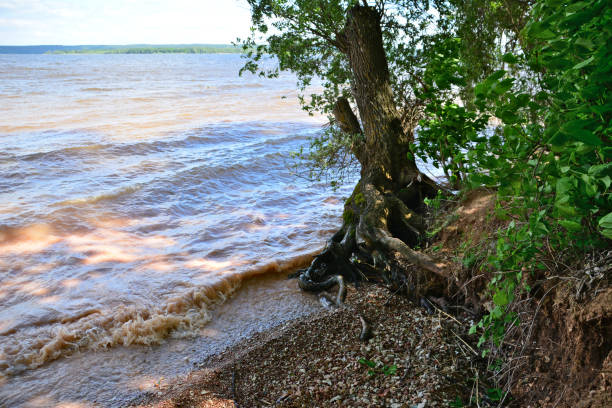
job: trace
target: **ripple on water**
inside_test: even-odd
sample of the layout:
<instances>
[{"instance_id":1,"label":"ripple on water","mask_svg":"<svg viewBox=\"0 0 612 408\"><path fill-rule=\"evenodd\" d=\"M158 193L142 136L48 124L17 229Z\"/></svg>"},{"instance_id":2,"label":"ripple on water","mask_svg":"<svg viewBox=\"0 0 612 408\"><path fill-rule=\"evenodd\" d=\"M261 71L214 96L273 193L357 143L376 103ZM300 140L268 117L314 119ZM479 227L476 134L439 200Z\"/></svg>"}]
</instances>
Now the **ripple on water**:
<instances>
[{"instance_id":1,"label":"ripple on water","mask_svg":"<svg viewBox=\"0 0 612 408\"><path fill-rule=\"evenodd\" d=\"M127 396L146 390L152 378L184 372L192 366L176 356L181 355L193 361L245 335L314 309L316 302L303 298L295 303L296 285L266 277L281 276L306 263L340 221L342 197L351 193L349 185L332 194L321 185L295 178L286 167L290 151L296 151L321 129L322 118L305 118L294 99L280 99L293 87L295 78L283 74L277 83L254 77L236 79L240 56L166 56L28 56L0 56L7 75L0 78L0 90L14 89L14 98L0 98L0 258L0 374L0 399L14 406L38 404L52 406L66 400L91 405L93 400L108 401L120 389L121 398L102 405L121 406Z\"/></svg>"}]
</instances>

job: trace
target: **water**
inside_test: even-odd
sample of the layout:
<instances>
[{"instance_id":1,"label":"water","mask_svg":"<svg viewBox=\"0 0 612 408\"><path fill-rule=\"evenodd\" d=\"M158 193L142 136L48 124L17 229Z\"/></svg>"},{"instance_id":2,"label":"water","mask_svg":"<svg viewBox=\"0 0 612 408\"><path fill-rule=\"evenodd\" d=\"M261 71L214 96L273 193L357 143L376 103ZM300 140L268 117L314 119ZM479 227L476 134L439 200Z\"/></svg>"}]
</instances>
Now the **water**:
<instances>
[{"instance_id":1,"label":"water","mask_svg":"<svg viewBox=\"0 0 612 408\"><path fill-rule=\"evenodd\" d=\"M120 406L143 390L151 390L164 379L188 372L195 362L244 336L316 309L316 301L300 294L293 283L282 279L283 274L305 264L339 225L343 197L350 193L350 185L336 192L293 176L287 169L288 153L296 150L321 129L323 118L309 117L297 106L294 77L286 74L275 80L237 76L242 61L238 55L0 55L0 288L0 406Z\"/></svg>"}]
</instances>

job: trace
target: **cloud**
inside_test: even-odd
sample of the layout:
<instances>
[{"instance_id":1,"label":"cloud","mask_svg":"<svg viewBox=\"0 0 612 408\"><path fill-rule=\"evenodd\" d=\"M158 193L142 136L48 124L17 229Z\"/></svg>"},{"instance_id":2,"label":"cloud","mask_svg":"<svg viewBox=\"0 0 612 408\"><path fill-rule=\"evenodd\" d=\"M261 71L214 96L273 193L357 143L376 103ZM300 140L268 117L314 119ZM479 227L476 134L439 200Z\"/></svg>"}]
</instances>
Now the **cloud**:
<instances>
[{"instance_id":1,"label":"cloud","mask_svg":"<svg viewBox=\"0 0 612 408\"><path fill-rule=\"evenodd\" d=\"M34 20L20 19L19 19L0 18L0 26L8 27L23 28L35 28L38 26L38 22Z\"/></svg>"},{"instance_id":2,"label":"cloud","mask_svg":"<svg viewBox=\"0 0 612 408\"><path fill-rule=\"evenodd\" d=\"M250 20L249 12L246 4L237 0L174 0L165 2L148 0L90 0L86 1L66 0L0 0L0 31L2 35L0 42L4 44L41 44L40 32L46 33L49 37L44 39L44 44L115 44L138 43L228 43L238 36L247 36Z\"/></svg>"}]
</instances>

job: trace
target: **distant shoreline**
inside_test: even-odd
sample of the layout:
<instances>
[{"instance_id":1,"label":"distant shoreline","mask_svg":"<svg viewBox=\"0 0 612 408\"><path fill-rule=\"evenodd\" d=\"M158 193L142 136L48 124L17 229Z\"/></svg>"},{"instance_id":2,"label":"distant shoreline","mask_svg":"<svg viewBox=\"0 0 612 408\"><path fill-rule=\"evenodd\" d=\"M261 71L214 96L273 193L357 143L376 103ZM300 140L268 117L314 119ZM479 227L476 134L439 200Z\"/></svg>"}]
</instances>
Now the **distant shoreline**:
<instances>
[{"instance_id":1,"label":"distant shoreline","mask_svg":"<svg viewBox=\"0 0 612 408\"><path fill-rule=\"evenodd\" d=\"M227 44L174 44L160 45L138 44L130 45L79 45L73 46L51 45L17 46L0 46L0 54L160 54L164 53L197 54L206 54L229 53L235 54L244 52L243 48Z\"/></svg>"},{"instance_id":2,"label":"distant shoreline","mask_svg":"<svg viewBox=\"0 0 612 408\"><path fill-rule=\"evenodd\" d=\"M120 49L98 50L75 50L46 52L45 54L209 54L230 53L234 54L243 52L240 48L234 47L222 48L200 47L190 47L188 48L138 48Z\"/></svg>"}]
</instances>

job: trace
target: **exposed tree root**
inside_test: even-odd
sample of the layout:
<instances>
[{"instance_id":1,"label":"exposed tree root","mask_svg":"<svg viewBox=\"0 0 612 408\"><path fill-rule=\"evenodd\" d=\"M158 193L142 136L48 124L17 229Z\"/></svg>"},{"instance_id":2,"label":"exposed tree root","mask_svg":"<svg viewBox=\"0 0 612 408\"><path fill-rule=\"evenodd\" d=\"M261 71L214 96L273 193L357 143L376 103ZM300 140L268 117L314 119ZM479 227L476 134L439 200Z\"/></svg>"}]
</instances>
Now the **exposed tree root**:
<instances>
[{"instance_id":1,"label":"exposed tree root","mask_svg":"<svg viewBox=\"0 0 612 408\"><path fill-rule=\"evenodd\" d=\"M406 240L415 244L421 241L425 226L422 218L413 211L407 208L403 202L393 195L385 197L371 184L365 184L361 189L368 205L360 218L357 231L371 247L379 248L389 253L395 252L410 262L428 271L444 276L440 268L426 255L416 251L409 247L405 241L392 235L389 228L390 212L399 211L400 227Z\"/></svg>"},{"instance_id":2,"label":"exposed tree root","mask_svg":"<svg viewBox=\"0 0 612 408\"><path fill-rule=\"evenodd\" d=\"M393 192L386 192L368 182L360 182L351 196L345 204L344 223L329 241L324 251L316 257L307 269L300 271L298 277L299 287L303 290L313 292L322 292L338 286L338 291L334 299L324 293L320 298L321 302L325 307L343 307L346 294L345 281L356 283L362 280L368 280L384 282L405 292L414 291L409 294L417 299L424 294L408 282L416 280L406 274L426 274L425 279L416 279L425 282L433 276L446 277L444 271L428 256L411 248L411 245L418 245L424 241L425 221L417 210L413 210ZM371 328L365 317L359 316L363 329L360 338L365 339L371 337ZM415 266L414 270L406 271L394 267L393 262L398 258ZM415 182L412 188L417 189L423 183Z\"/></svg>"},{"instance_id":3,"label":"exposed tree root","mask_svg":"<svg viewBox=\"0 0 612 408\"><path fill-rule=\"evenodd\" d=\"M384 194L370 183L359 183L353 194L347 201L345 208L345 222L338 232L329 241L325 250L315 258L309 268L299 274L300 288L309 291L320 291L329 289L337 283L335 275L340 275L352 282L381 272L387 266L389 257L397 254L407 261L426 271L445 277L443 270L428 256L411 248L411 245L419 245L424 238L425 223L421 215L411 209L393 193ZM367 259L365 263L353 262L359 257Z\"/></svg>"}]
</instances>

